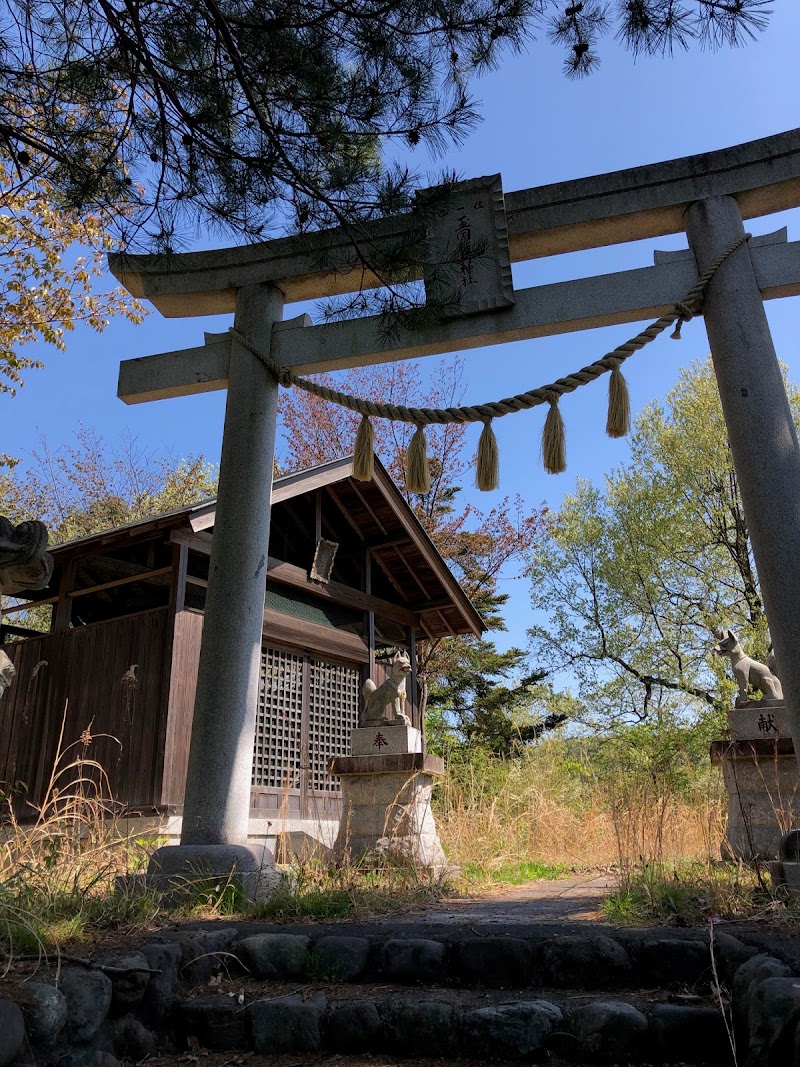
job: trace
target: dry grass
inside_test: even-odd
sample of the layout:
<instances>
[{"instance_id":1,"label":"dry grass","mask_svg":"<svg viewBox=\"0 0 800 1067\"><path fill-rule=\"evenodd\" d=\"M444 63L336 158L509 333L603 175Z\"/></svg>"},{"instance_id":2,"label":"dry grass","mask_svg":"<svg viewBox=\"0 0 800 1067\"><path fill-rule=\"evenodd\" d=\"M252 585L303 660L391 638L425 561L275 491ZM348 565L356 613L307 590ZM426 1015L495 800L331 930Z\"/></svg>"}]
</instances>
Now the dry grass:
<instances>
[{"instance_id":1,"label":"dry grass","mask_svg":"<svg viewBox=\"0 0 800 1067\"><path fill-rule=\"evenodd\" d=\"M718 855L724 829L724 795L718 777L703 767L683 774L680 790L673 779L617 762L595 769L587 752L568 753L563 744L554 739L506 763L478 758L449 764L449 772L439 789L436 818L443 844L450 860L466 869L490 875L495 870L529 864L573 869L626 868L648 863Z\"/></svg>"},{"instance_id":2,"label":"dry grass","mask_svg":"<svg viewBox=\"0 0 800 1067\"><path fill-rule=\"evenodd\" d=\"M718 921L765 920L771 922L796 923L798 910L789 906L784 893L774 890L756 867L744 864L699 859L659 863L645 863L622 872L619 888L604 901L601 909L607 921L622 925L656 923L670 925L700 925Z\"/></svg>"},{"instance_id":3,"label":"dry grass","mask_svg":"<svg viewBox=\"0 0 800 1067\"><path fill-rule=\"evenodd\" d=\"M462 868L471 887L484 881L518 882L580 870L616 869L621 887L610 901L607 917L619 922L686 920L698 921L715 915L737 917L780 908L749 868L721 865L717 859L724 830L724 793L719 775L702 760L681 756L680 746L663 745L661 763L636 747L601 749L553 738L505 762L474 749L460 749L449 756L447 773L436 791L435 816L448 860ZM91 758L92 738L88 729L78 743L61 745L41 809L32 810L33 820L19 823L6 796L7 815L0 845L0 956L62 947L100 929L132 930L152 922L164 908L154 892L114 893L114 876L143 869L150 849L159 842L138 838L116 818L104 769ZM180 908L183 915L245 915L249 917L346 919L428 904L451 891L446 882L401 863L386 862L380 870L357 863L332 864L322 851L287 864L284 884L270 901L254 906L246 903L234 878L222 886L211 880Z\"/></svg>"},{"instance_id":4,"label":"dry grass","mask_svg":"<svg viewBox=\"0 0 800 1067\"><path fill-rule=\"evenodd\" d=\"M90 930L104 928L133 928L154 918L160 907L154 894L127 895L114 892L114 876L143 868L150 843L122 830L115 811L104 769L90 754L93 738L88 727L77 742L64 746L63 722L55 761L40 807L24 804L25 819L16 815L22 798L0 793L4 809L0 841L0 949L8 963L16 951L45 951L82 940Z\"/></svg>"},{"instance_id":5,"label":"dry grass","mask_svg":"<svg viewBox=\"0 0 800 1067\"><path fill-rule=\"evenodd\" d=\"M705 924L716 919L795 923L800 915L800 909L788 906L785 893L775 891L764 871L753 865L721 862L720 847L724 837L726 799L720 775L706 763L683 756L680 746L666 747L661 768L648 758L626 759L626 751L612 748L609 758L597 759L597 751L554 739L508 762L491 760L478 753L456 754L439 789L436 820L447 856L464 870L468 883L517 882L537 877L555 878L571 871L613 869L619 875L618 889L607 898L602 909L607 920L622 925L645 923Z\"/></svg>"}]
</instances>

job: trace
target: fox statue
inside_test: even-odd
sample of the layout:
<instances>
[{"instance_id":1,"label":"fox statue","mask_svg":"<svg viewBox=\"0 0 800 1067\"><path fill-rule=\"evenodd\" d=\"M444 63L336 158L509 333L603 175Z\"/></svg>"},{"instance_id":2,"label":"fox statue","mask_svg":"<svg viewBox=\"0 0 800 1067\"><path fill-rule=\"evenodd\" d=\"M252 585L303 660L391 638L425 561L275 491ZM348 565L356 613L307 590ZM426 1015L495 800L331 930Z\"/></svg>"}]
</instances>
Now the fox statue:
<instances>
[{"instance_id":1,"label":"fox statue","mask_svg":"<svg viewBox=\"0 0 800 1067\"><path fill-rule=\"evenodd\" d=\"M389 662L390 676L378 686L372 679L365 680L362 690L364 705L359 725L363 727L377 725L412 725L404 710L406 695L406 678L411 672L411 662L407 652L401 650L396 652ZM393 717L387 720L385 713L386 707L391 707Z\"/></svg>"},{"instance_id":2,"label":"fox statue","mask_svg":"<svg viewBox=\"0 0 800 1067\"><path fill-rule=\"evenodd\" d=\"M783 700L782 686L779 679L767 665L746 656L734 632L729 629L718 634L718 643L713 650L714 654L730 658L735 680L739 686L739 701L747 701L750 684L760 690L764 698Z\"/></svg>"}]
</instances>

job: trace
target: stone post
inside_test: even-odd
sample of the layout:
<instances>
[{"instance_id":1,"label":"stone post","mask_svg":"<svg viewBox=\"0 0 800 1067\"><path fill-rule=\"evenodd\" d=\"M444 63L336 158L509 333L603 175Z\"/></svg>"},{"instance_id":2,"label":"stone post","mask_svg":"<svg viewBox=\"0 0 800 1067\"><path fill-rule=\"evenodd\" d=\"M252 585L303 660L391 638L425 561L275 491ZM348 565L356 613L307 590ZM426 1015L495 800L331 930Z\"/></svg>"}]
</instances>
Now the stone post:
<instances>
[{"instance_id":1,"label":"stone post","mask_svg":"<svg viewBox=\"0 0 800 1067\"><path fill-rule=\"evenodd\" d=\"M703 313L731 449L785 699L796 757L800 758L800 452L796 432L749 251L746 243L726 260L708 286ZM686 230L700 273L744 232L737 201L723 195L694 203L686 212Z\"/></svg>"},{"instance_id":2,"label":"stone post","mask_svg":"<svg viewBox=\"0 0 800 1067\"><path fill-rule=\"evenodd\" d=\"M253 749L262 639L278 385L261 360L233 339L232 344L217 503L184 806L181 845L158 849L151 861L151 873L166 876L196 865L218 872L234 866L241 872L257 871L264 862L263 852L247 846ZM282 316L283 295L273 285L261 284L238 289L235 327L264 351L269 352L272 324Z\"/></svg>"}]
</instances>

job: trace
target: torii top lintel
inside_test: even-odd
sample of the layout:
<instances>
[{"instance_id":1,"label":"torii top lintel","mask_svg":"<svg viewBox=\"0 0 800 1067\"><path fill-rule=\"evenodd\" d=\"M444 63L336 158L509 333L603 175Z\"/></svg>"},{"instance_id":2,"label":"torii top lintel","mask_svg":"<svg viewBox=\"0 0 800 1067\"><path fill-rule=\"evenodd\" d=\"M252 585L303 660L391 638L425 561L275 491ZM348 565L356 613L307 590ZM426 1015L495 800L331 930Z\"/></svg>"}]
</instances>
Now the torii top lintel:
<instances>
[{"instance_id":1,"label":"torii top lintel","mask_svg":"<svg viewBox=\"0 0 800 1067\"><path fill-rule=\"evenodd\" d=\"M635 168L505 194L505 211L511 261L519 261L679 232L684 229L683 214L689 203L712 196L731 195L737 199L743 218L762 216L800 205L800 128L729 148ZM244 246L189 253L137 256L116 253L108 258L111 272L133 295L149 301L166 317L185 317L234 312L237 288L270 281L283 290L287 303L354 291L377 282L353 267L352 237L338 229ZM396 240L410 226L410 215L388 218L370 225L369 241Z\"/></svg>"}]
</instances>

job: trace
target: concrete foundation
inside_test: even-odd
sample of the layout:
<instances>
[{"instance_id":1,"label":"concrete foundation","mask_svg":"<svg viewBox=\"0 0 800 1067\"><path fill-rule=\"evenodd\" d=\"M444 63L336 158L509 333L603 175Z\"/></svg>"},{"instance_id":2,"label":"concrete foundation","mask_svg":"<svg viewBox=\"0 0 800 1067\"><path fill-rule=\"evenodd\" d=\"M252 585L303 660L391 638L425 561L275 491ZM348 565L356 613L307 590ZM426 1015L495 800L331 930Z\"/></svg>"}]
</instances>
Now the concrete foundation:
<instances>
[{"instance_id":1,"label":"concrete foundation","mask_svg":"<svg viewBox=\"0 0 800 1067\"><path fill-rule=\"evenodd\" d=\"M311 855L326 855L333 847L339 827L339 819L283 818L269 819L250 817L246 844L250 847L266 847L279 863L295 858L305 858ZM161 815L131 816L118 820L116 824L121 834L143 840L154 847L180 844L183 821L181 815L166 814Z\"/></svg>"},{"instance_id":2,"label":"concrete foundation","mask_svg":"<svg viewBox=\"0 0 800 1067\"><path fill-rule=\"evenodd\" d=\"M226 880L231 877L242 886L247 897L252 900L266 899L279 883L282 877L275 867L272 853L262 845L207 845L193 846L182 844L162 846L152 854L144 880L146 887L176 894L191 893L193 885L205 884L211 879Z\"/></svg>"},{"instance_id":3,"label":"concrete foundation","mask_svg":"<svg viewBox=\"0 0 800 1067\"><path fill-rule=\"evenodd\" d=\"M448 865L438 835L431 807L431 795L435 777L443 773L443 763L439 758L413 752L404 754L337 757L332 762L331 771L342 779L343 811L334 850L337 857L378 863L390 859L429 869L445 869Z\"/></svg>"}]
</instances>

